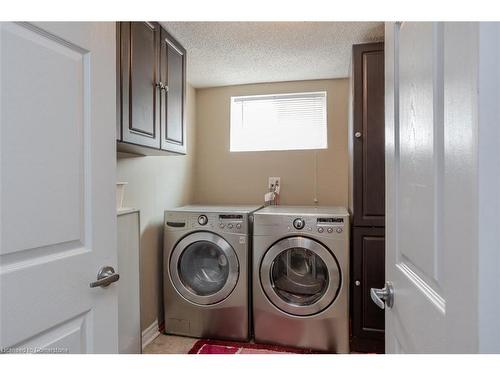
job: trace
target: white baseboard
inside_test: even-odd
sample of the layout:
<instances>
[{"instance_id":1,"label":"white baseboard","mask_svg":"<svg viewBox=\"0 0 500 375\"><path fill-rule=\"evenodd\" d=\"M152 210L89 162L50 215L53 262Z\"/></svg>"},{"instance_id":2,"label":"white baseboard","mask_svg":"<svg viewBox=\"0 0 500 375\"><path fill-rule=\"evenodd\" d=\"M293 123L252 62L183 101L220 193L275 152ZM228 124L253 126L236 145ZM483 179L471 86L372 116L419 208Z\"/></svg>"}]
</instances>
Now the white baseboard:
<instances>
[{"instance_id":1,"label":"white baseboard","mask_svg":"<svg viewBox=\"0 0 500 375\"><path fill-rule=\"evenodd\" d=\"M157 318L151 325L142 332L142 349L144 350L145 347L152 342L155 338L159 336L160 334L158 323L158 322Z\"/></svg>"}]
</instances>

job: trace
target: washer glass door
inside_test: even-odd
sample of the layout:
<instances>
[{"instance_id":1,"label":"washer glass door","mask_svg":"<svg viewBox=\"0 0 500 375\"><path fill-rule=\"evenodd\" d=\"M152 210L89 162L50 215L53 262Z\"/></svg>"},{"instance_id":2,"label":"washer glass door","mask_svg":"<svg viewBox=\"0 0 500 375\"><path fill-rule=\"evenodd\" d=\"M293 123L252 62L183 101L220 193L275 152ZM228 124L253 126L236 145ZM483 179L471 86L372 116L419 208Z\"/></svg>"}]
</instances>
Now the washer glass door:
<instances>
[{"instance_id":1,"label":"washer glass door","mask_svg":"<svg viewBox=\"0 0 500 375\"><path fill-rule=\"evenodd\" d=\"M233 290L238 280L239 266L237 257L233 249L228 242L219 236L208 232L198 232L189 235L179 242L172 253L170 261L170 275L175 288L184 297L192 302L205 305L219 302L227 297Z\"/></svg>"},{"instance_id":2,"label":"washer glass door","mask_svg":"<svg viewBox=\"0 0 500 375\"><path fill-rule=\"evenodd\" d=\"M295 315L310 315L318 313L330 305L334 300L340 287L340 270L336 260L331 252L318 242L308 238L301 237L285 238L275 244L266 252L261 265L261 280L264 291L271 302L282 311Z\"/></svg>"}]
</instances>

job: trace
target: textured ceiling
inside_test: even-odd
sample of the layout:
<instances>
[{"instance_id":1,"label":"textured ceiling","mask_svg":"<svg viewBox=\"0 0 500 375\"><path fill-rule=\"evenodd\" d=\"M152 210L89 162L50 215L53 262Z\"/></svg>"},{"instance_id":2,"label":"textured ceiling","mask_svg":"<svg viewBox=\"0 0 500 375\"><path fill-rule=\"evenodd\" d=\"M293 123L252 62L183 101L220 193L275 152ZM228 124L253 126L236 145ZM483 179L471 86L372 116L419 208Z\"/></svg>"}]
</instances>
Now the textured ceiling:
<instances>
[{"instance_id":1,"label":"textured ceiling","mask_svg":"<svg viewBox=\"0 0 500 375\"><path fill-rule=\"evenodd\" d=\"M349 67L352 44L383 40L384 30L383 23L375 22L161 22L164 27L185 47L188 53L188 82L198 88L251 83L336 78L347 77Z\"/></svg>"}]
</instances>

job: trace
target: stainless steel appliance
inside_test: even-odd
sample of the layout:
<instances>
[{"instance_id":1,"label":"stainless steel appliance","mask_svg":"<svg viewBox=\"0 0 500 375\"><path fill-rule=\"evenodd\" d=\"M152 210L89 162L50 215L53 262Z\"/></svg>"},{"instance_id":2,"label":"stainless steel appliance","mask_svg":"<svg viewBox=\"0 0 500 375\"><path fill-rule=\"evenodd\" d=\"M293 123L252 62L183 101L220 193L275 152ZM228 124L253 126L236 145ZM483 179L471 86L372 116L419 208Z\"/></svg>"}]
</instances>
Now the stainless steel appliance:
<instances>
[{"instance_id":1,"label":"stainless steel appliance","mask_svg":"<svg viewBox=\"0 0 500 375\"><path fill-rule=\"evenodd\" d=\"M349 214L345 208L333 207L301 207L269 206L254 213L253 257L253 308L255 341L332 352L349 353L349 316L348 312L349 280Z\"/></svg>"},{"instance_id":2,"label":"stainless steel appliance","mask_svg":"<svg viewBox=\"0 0 500 375\"><path fill-rule=\"evenodd\" d=\"M238 340L248 340L250 336L249 311L249 275L251 240L252 212L260 207L254 206L186 206L165 212L164 231L164 295L165 329L166 333L205 338L222 338Z\"/></svg>"}]
</instances>

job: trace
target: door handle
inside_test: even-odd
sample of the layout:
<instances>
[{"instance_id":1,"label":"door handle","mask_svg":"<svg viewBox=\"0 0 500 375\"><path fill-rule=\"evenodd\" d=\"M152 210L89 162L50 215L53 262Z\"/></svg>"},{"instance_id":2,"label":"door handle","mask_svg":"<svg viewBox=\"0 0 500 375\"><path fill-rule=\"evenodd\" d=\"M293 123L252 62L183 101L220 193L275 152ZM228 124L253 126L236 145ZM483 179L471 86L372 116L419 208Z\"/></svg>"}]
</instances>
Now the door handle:
<instances>
[{"instance_id":1,"label":"door handle","mask_svg":"<svg viewBox=\"0 0 500 375\"><path fill-rule=\"evenodd\" d=\"M370 295L373 302L380 308L384 310L386 306L389 308L393 307L394 297L394 289L391 282L386 282L384 288L381 289L373 288L370 289Z\"/></svg>"},{"instance_id":2,"label":"door handle","mask_svg":"<svg viewBox=\"0 0 500 375\"><path fill-rule=\"evenodd\" d=\"M115 272L114 268L110 266L103 266L99 271L97 275L97 281L90 283L90 288L101 287L106 287L115 282L119 280L120 276L116 273Z\"/></svg>"}]
</instances>

